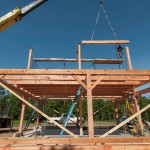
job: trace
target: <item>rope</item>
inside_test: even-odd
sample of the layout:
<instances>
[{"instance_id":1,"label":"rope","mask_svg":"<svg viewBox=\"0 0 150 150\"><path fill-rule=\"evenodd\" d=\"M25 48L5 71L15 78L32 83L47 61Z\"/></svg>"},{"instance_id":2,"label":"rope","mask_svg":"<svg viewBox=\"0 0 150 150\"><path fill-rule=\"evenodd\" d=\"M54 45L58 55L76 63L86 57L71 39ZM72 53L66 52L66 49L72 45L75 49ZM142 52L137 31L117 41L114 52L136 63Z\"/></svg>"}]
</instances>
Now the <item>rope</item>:
<instances>
[{"instance_id":1,"label":"rope","mask_svg":"<svg viewBox=\"0 0 150 150\"><path fill-rule=\"evenodd\" d=\"M99 20L100 12L100 7L99 9L96 20L95 25L95 26L92 33L91 39L92 41L95 33L95 32L97 24Z\"/></svg>"},{"instance_id":2,"label":"rope","mask_svg":"<svg viewBox=\"0 0 150 150\"><path fill-rule=\"evenodd\" d=\"M102 9L108 23L111 29L111 31L112 31L114 36L116 40L118 40L117 35L115 32L114 28L113 27L107 14L105 9L104 8L104 7L101 2L100 5Z\"/></svg>"}]
</instances>

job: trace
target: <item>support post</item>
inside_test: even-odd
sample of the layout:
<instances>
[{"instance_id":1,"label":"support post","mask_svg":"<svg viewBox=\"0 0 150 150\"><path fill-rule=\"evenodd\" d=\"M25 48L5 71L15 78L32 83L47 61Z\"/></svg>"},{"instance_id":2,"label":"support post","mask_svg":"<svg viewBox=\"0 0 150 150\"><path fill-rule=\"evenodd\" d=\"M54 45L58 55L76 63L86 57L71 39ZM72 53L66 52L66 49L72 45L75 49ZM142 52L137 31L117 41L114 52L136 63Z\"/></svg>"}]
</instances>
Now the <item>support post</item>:
<instances>
[{"instance_id":1,"label":"support post","mask_svg":"<svg viewBox=\"0 0 150 150\"><path fill-rule=\"evenodd\" d=\"M37 111L36 125L39 125L40 115ZM40 101L38 101L38 108L40 111Z\"/></svg>"},{"instance_id":2,"label":"support post","mask_svg":"<svg viewBox=\"0 0 150 150\"><path fill-rule=\"evenodd\" d=\"M89 138L95 137L94 136L94 130L93 115L93 109L92 98L92 94L91 79L91 74L89 73L87 73L87 102L88 116L88 124Z\"/></svg>"},{"instance_id":3,"label":"support post","mask_svg":"<svg viewBox=\"0 0 150 150\"><path fill-rule=\"evenodd\" d=\"M28 63L27 68L28 69L30 69L31 68L32 56L33 47L31 47L29 51Z\"/></svg>"},{"instance_id":4,"label":"support post","mask_svg":"<svg viewBox=\"0 0 150 150\"><path fill-rule=\"evenodd\" d=\"M131 70L132 70L132 65L129 51L129 49L126 45L126 52L128 65L128 69ZM137 117L142 131L143 131L143 127L141 115L140 113ZM139 112L140 110L140 108L138 104L137 105L137 101L136 96L134 100L135 102L136 111ZM135 95L136 90L134 88L134 97Z\"/></svg>"},{"instance_id":5,"label":"support post","mask_svg":"<svg viewBox=\"0 0 150 150\"><path fill-rule=\"evenodd\" d=\"M80 124L80 136L83 136L84 135L83 130L83 126L82 113L82 95L80 95L78 102L79 100L79 110Z\"/></svg>"},{"instance_id":6,"label":"support post","mask_svg":"<svg viewBox=\"0 0 150 150\"><path fill-rule=\"evenodd\" d=\"M118 101L114 101L114 105L115 113L116 124L119 124L118 118L119 120L118 109Z\"/></svg>"},{"instance_id":7,"label":"support post","mask_svg":"<svg viewBox=\"0 0 150 150\"><path fill-rule=\"evenodd\" d=\"M140 113L137 117L140 127L143 133L143 128L144 130L143 125L141 115ZM140 110L140 106L139 106L137 98L135 97L134 101L135 101L136 112L139 112Z\"/></svg>"},{"instance_id":8,"label":"support post","mask_svg":"<svg viewBox=\"0 0 150 150\"><path fill-rule=\"evenodd\" d=\"M125 51L126 49L126 54L128 65L128 69L131 70L132 70L132 65L130 55L129 49L126 45Z\"/></svg>"},{"instance_id":9,"label":"support post","mask_svg":"<svg viewBox=\"0 0 150 150\"><path fill-rule=\"evenodd\" d=\"M81 66L81 61L82 57L81 52L81 45L79 44L77 45L77 49L78 61L78 69L79 69L83 68Z\"/></svg>"},{"instance_id":10,"label":"support post","mask_svg":"<svg viewBox=\"0 0 150 150\"><path fill-rule=\"evenodd\" d=\"M23 124L25 111L25 104L26 103L22 102L22 106L20 119L19 132L21 136L23 132Z\"/></svg>"}]
</instances>

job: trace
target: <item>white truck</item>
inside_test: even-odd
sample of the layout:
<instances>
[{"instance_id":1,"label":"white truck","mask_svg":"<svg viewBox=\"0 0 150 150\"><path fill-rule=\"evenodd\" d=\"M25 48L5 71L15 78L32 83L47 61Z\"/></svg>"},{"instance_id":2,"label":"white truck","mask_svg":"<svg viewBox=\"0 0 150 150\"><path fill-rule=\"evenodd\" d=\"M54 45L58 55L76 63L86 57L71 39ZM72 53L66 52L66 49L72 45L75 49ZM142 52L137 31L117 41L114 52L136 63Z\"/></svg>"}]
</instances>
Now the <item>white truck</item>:
<instances>
[{"instance_id":1,"label":"white truck","mask_svg":"<svg viewBox=\"0 0 150 150\"><path fill-rule=\"evenodd\" d=\"M59 117L51 117L53 120L61 124L63 124L67 116L66 112L65 114L63 114ZM68 122L68 124L77 124L77 121L80 120L80 117L77 118L77 117L72 114L71 114L70 118ZM52 122L48 120L48 123L52 124ZM82 119L84 125L84 120L82 117ZM79 122L80 124L80 121Z\"/></svg>"}]
</instances>

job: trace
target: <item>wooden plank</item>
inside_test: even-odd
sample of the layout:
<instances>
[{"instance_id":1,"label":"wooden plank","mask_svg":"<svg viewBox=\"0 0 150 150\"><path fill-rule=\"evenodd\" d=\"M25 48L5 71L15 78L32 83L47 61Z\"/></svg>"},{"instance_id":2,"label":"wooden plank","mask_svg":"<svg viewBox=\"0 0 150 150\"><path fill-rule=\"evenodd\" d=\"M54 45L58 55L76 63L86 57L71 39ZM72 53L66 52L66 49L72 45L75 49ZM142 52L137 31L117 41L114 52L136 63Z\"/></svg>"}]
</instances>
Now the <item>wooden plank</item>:
<instances>
[{"instance_id":1,"label":"wooden plank","mask_svg":"<svg viewBox=\"0 0 150 150\"><path fill-rule=\"evenodd\" d=\"M88 118L88 128L89 136L90 138L94 137L94 130L93 115L93 110L92 97L92 93L91 80L91 76L89 72L87 75L87 104Z\"/></svg>"},{"instance_id":2,"label":"wooden plank","mask_svg":"<svg viewBox=\"0 0 150 150\"><path fill-rule=\"evenodd\" d=\"M83 43L81 44L129 44L129 40L85 40L81 42Z\"/></svg>"},{"instance_id":3,"label":"wooden plank","mask_svg":"<svg viewBox=\"0 0 150 150\"><path fill-rule=\"evenodd\" d=\"M8 87L8 84L1 81L0 83L0 87L1 86L11 93L18 98L27 105L33 109L40 114L53 123L57 126L62 129L70 135L74 137L75 139L77 136L67 129L62 126L51 118L37 108L33 105L31 104L26 100L12 90Z\"/></svg>"},{"instance_id":4,"label":"wooden plank","mask_svg":"<svg viewBox=\"0 0 150 150\"><path fill-rule=\"evenodd\" d=\"M106 137L108 135L112 133L124 125L128 122L135 118L136 117L143 112L150 108L150 104L148 105L133 115L127 119L116 126L101 136L99 137Z\"/></svg>"}]
</instances>

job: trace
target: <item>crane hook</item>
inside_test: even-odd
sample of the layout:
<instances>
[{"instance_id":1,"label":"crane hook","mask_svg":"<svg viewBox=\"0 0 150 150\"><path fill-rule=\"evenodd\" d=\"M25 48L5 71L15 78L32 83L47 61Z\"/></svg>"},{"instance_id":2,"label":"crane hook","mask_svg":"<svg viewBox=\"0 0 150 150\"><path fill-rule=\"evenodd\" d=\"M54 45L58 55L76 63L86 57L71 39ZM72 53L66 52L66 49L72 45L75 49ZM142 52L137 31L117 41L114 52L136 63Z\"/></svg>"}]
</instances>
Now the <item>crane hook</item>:
<instances>
[{"instance_id":1,"label":"crane hook","mask_svg":"<svg viewBox=\"0 0 150 150\"><path fill-rule=\"evenodd\" d=\"M100 0L100 4L102 5L102 0Z\"/></svg>"}]
</instances>

